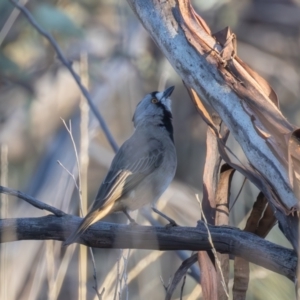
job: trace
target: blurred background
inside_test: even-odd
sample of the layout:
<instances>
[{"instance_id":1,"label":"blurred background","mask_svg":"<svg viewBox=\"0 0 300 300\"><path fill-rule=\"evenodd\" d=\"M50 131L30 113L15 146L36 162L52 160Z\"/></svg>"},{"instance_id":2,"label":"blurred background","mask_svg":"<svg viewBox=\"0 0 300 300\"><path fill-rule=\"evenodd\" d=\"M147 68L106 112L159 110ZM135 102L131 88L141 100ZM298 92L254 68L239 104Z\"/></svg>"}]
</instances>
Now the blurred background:
<instances>
[{"instance_id":1,"label":"blurred background","mask_svg":"<svg viewBox=\"0 0 300 300\"><path fill-rule=\"evenodd\" d=\"M92 113L87 112L84 99L70 74L57 58L52 47L7 0L1 0L0 5L0 133L1 155L1 184L27 193L68 213L78 214L79 195L73 180L65 168L77 177L78 173L72 142L62 120L71 121L73 138L83 160L81 173L84 178L86 198L91 203L114 155L110 146ZM145 94L172 85L176 86L173 96L173 110L175 141L178 157L178 167L175 180L159 202L158 207L182 226L195 226L200 216L200 209L194 194L199 193L201 199L203 169L206 151L205 142L207 128L196 111L180 79L129 8L127 1L115 0L74 0L46 1L28 0L26 5L41 26L51 33L88 88L119 146L129 137L133 129L131 119L136 105ZM215 33L229 25L237 36L238 44L238 55L256 71L269 81L279 97L281 109L291 123L300 125L299 89L300 85L300 0L294 0L202 0L194 0L193 5ZM96 299L91 260L88 252L86 277L79 260L79 247L74 245L66 249L61 249L61 242L21 241L1 245L0 299L85 299L78 295L86 295L86 299ZM103 299L116 299L164 299L165 292L162 281L166 286L184 258L191 256L190 252L166 252L137 250L127 251L94 249L99 289L105 288ZM294 299L294 285L288 279L252 264L247 299ZM242 228L259 191L247 181L242 192L230 215L230 224ZM32 217L42 216L46 214L17 199L1 195L1 218ZM186 279L183 299L201 299L201 288L197 282L201 273L196 263ZM149 224L149 220L165 223L154 215L150 216L150 209L146 208L133 214L139 224ZM280 245L291 247L276 226L266 238ZM235 173L230 197L235 200L244 178ZM127 222L123 215L112 215L105 220L114 222ZM229 143L236 155L241 155L241 151L234 140L230 138ZM173 299L180 299L181 282L174 294ZM127 269L126 276L122 276L123 268ZM88 129L84 132L84 123Z\"/></svg>"}]
</instances>

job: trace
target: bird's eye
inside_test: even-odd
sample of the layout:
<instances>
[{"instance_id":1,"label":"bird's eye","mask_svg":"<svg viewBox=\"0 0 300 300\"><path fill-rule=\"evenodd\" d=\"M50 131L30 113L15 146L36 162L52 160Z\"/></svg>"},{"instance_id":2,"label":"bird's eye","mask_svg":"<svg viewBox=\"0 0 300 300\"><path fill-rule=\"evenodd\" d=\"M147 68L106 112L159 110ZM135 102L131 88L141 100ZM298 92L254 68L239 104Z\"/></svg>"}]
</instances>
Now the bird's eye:
<instances>
[{"instance_id":1,"label":"bird's eye","mask_svg":"<svg viewBox=\"0 0 300 300\"><path fill-rule=\"evenodd\" d=\"M159 102L158 101L156 98L154 98L150 101L155 104Z\"/></svg>"}]
</instances>

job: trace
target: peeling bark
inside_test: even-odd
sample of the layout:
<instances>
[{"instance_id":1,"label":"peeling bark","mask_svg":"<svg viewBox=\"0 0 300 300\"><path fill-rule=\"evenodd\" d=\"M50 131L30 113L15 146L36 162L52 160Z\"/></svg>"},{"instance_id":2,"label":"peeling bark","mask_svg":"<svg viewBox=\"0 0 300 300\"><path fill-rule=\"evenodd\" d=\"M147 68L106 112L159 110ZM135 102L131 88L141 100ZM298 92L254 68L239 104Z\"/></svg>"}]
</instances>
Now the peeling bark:
<instances>
[{"instance_id":1,"label":"peeling bark","mask_svg":"<svg viewBox=\"0 0 300 300\"><path fill-rule=\"evenodd\" d=\"M141 0L128 0L129 4L138 17L145 28L157 44L187 86L193 89L205 103L216 111L240 145L249 161L249 165L252 173L249 179L260 189L272 204L284 233L296 249L298 248L298 226L294 226L299 220L292 215L299 209L298 201L290 180L288 145L289 139L296 127L288 122L276 105L276 97L267 82L242 61L234 52L230 58L223 59L222 54L223 46L214 38L204 20L196 14L188 0L174 0L166 1L150 0L146 2Z\"/></svg>"}]
</instances>

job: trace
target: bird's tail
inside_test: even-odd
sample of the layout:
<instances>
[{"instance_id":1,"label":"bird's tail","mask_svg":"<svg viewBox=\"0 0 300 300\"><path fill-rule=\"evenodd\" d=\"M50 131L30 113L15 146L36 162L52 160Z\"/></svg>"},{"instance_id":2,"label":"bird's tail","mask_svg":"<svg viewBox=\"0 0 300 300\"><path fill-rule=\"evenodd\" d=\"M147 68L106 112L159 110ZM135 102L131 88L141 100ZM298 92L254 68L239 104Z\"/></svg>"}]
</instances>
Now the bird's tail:
<instances>
[{"instance_id":1,"label":"bird's tail","mask_svg":"<svg viewBox=\"0 0 300 300\"><path fill-rule=\"evenodd\" d=\"M96 222L100 220L110 213L113 204L111 204L99 209L94 210L92 209L81 222L76 230L67 238L63 244L63 246L67 246L75 242L88 228L90 226Z\"/></svg>"}]
</instances>

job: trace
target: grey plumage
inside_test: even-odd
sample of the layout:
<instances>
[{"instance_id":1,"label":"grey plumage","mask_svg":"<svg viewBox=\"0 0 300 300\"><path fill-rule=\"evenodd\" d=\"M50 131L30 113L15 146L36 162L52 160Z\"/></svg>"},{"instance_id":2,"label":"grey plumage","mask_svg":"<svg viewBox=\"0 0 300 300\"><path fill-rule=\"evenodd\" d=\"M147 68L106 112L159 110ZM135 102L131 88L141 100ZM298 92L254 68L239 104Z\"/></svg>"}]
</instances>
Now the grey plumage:
<instances>
[{"instance_id":1,"label":"grey plumage","mask_svg":"<svg viewBox=\"0 0 300 300\"><path fill-rule=\"evenodd\" d=\"M105 217L108 214L118 211L123 211L130 218L127 211L137 209L149 203L155 204L158 199L166 189L174 177L177 164L176 153L174 145L170 96L175 87L171 87L162 92L154 92L145 96L137 106L133 118L135 130L133 134L121 147L115 156L108 172L100 187L94 202L89 211L78 227L65 242L64 245L68 245L76 241L80 236L89 226ZM154 208L153 209L157 212L171 221L173 221Z\"/></svg>"}]
</instances>

